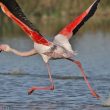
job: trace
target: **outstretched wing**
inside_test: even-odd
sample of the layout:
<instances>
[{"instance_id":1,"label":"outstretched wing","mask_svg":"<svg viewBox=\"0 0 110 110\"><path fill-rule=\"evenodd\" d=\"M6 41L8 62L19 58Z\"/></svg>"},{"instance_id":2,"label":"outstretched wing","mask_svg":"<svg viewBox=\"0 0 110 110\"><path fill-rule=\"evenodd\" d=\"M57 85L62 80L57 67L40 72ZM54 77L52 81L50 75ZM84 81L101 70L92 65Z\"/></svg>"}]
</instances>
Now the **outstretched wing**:
<instances>
[{"instance_id":1,"label":"outstretched wing","mask_svg":"<svg viewBox=\"0 0 110 110\"><path fill-rule=\"evenodd\" d=\"M84 24L89 18L93 16L97 8L97 6L100 1L101 0L95 0L95 2L84 12L73 21L60 31L58 35L56 35L58 41L58 39L61 39L59 37L63 36L67 38L68 39L69 39L74 35L75 35L77 31L81 28L82 24L83 26Z\"/></svg>"},{"instance_id":2,"label":"outstretched wing","mask_svg":"<svg viewBox=\"0 0 110 110\"><path fill-rule=\"evenodd\" d=\"M51 42L50 42L44 38L32 24L26 17L24 14L16 1L17 0L0 0L0 5L4 13L16 23L21 27L24 31L25 32L28 34L33 41L39 44L47 45L47 46L51 44Z\"/></svg>"}]
</instances>

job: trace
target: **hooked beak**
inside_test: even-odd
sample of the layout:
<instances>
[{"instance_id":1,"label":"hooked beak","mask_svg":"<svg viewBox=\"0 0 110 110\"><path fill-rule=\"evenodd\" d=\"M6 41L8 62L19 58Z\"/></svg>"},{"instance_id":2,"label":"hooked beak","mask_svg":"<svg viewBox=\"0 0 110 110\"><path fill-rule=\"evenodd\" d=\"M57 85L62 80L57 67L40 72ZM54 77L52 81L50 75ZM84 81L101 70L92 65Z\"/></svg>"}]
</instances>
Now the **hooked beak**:
<instances>
[{"instance_id":1,"label":"hooked beak","mask_svg":"<svg viewBox=\"0 0 110 110\"><path fill-rule=\"evenodd\" d=\"M2 51L1 45L0 44L0 54Z\"/></svg>"}]
</instances>

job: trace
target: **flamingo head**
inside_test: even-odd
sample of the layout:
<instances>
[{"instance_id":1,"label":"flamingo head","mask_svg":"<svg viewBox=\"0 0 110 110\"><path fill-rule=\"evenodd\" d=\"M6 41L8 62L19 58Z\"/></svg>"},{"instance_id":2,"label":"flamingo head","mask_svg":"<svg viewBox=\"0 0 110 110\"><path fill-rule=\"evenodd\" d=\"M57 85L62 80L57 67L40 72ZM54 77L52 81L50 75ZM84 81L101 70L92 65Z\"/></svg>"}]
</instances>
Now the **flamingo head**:
<instances>
[{"instance_id":1,"label":"flamingo head","mask_svg":"<svg viewBox=\"0 0 110 110\"><path fill-rule=\"evenodd\" d=\"M1 44L0 47L0 53L2 51L9 52L11 48L10 47L9 45L5 44Z\"/></svg>"}]
</instances>

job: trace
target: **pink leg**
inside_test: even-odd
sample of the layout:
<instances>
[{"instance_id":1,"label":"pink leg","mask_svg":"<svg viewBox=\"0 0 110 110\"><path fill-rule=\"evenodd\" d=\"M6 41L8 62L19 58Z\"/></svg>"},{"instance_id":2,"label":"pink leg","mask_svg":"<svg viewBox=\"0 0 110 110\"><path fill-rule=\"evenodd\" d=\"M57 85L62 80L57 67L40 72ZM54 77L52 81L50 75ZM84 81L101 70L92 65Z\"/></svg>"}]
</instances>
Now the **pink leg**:
<instances>
[{"instance_id":1,"label":"pink leg","mask_svg":"<svg viewBox=\"0 0 110 110\"><path fill-rule=\"evenodd\" d=\"M97 94L96 93L93 89L88 81L87 77L86 76L83 68L81 63L79 62L81 61L77 61L72 59L67 59L69 60L76 64L79 69L80 69L81 73L82 74L87 85L90 91L93 96L99 99L101 97Z\"/></svg>"},{"instance_id":2,"label":"pink leg","mask_svg":"<svg viewBox=\"0 0 110 110\"><path fill-rule=\"evenodd\" d=\"M48 63L46 63L46 64L48 71L49 79L51 83L51 85L50 86L42 87L33 86L33 87L29 89L28 94L29 95L31 95L33 91L34 92L36 90L54 90L54 84L51 74L50 67Z\"/></svg>"}]
</instances>

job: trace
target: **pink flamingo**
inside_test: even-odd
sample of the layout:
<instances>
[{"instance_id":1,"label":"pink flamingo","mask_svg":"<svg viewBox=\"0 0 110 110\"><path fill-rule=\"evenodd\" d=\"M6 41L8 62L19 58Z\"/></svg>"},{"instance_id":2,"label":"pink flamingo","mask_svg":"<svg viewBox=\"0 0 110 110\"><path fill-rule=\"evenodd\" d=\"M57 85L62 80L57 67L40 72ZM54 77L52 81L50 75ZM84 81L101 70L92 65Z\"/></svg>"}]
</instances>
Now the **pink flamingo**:
<instances>
[{"instance_id":1,"label":"pink flamingo","mask_svg":"<svg viewBox=\"0 0 110 110\"><path fill-rule=\"evenodd\" d=\"M26 17L19 6L15 0L0 0L0 5L4 13L10 18L24 30L27 34L32 39L34 43L34 47L32 50L25 52L21 52L14 49L9 46L10 45L5 44L1 44L0 46L0 50L3 51L7 52L11 52L17 55L26 57L27 56L31 56L37 54L41 55L47 67L49 76L49 80L50 80L51 84L50 86L42 87L33 86L33 87L29 89L28 94L31 94L33 91L38 90L54 90L54 83L51 74L50 68L48 62L49 60L56 59L66 59L76 64L84 78L85 81L92 95L96 97L97 98L99 98L99 96L92 88L89 82L88 81L81 64L80 61L73 59L73 55L74 57L77 53L74 51L73 50L69 42L70 39L80 28L91 16L93 16L97 8L97 6L100 1L101 0L95 0L93 4L84 12L73 21L66 26L57 34L52 42L49 41L40 34L35 28L32 24Z\"/></svg>"}]
</instances>

